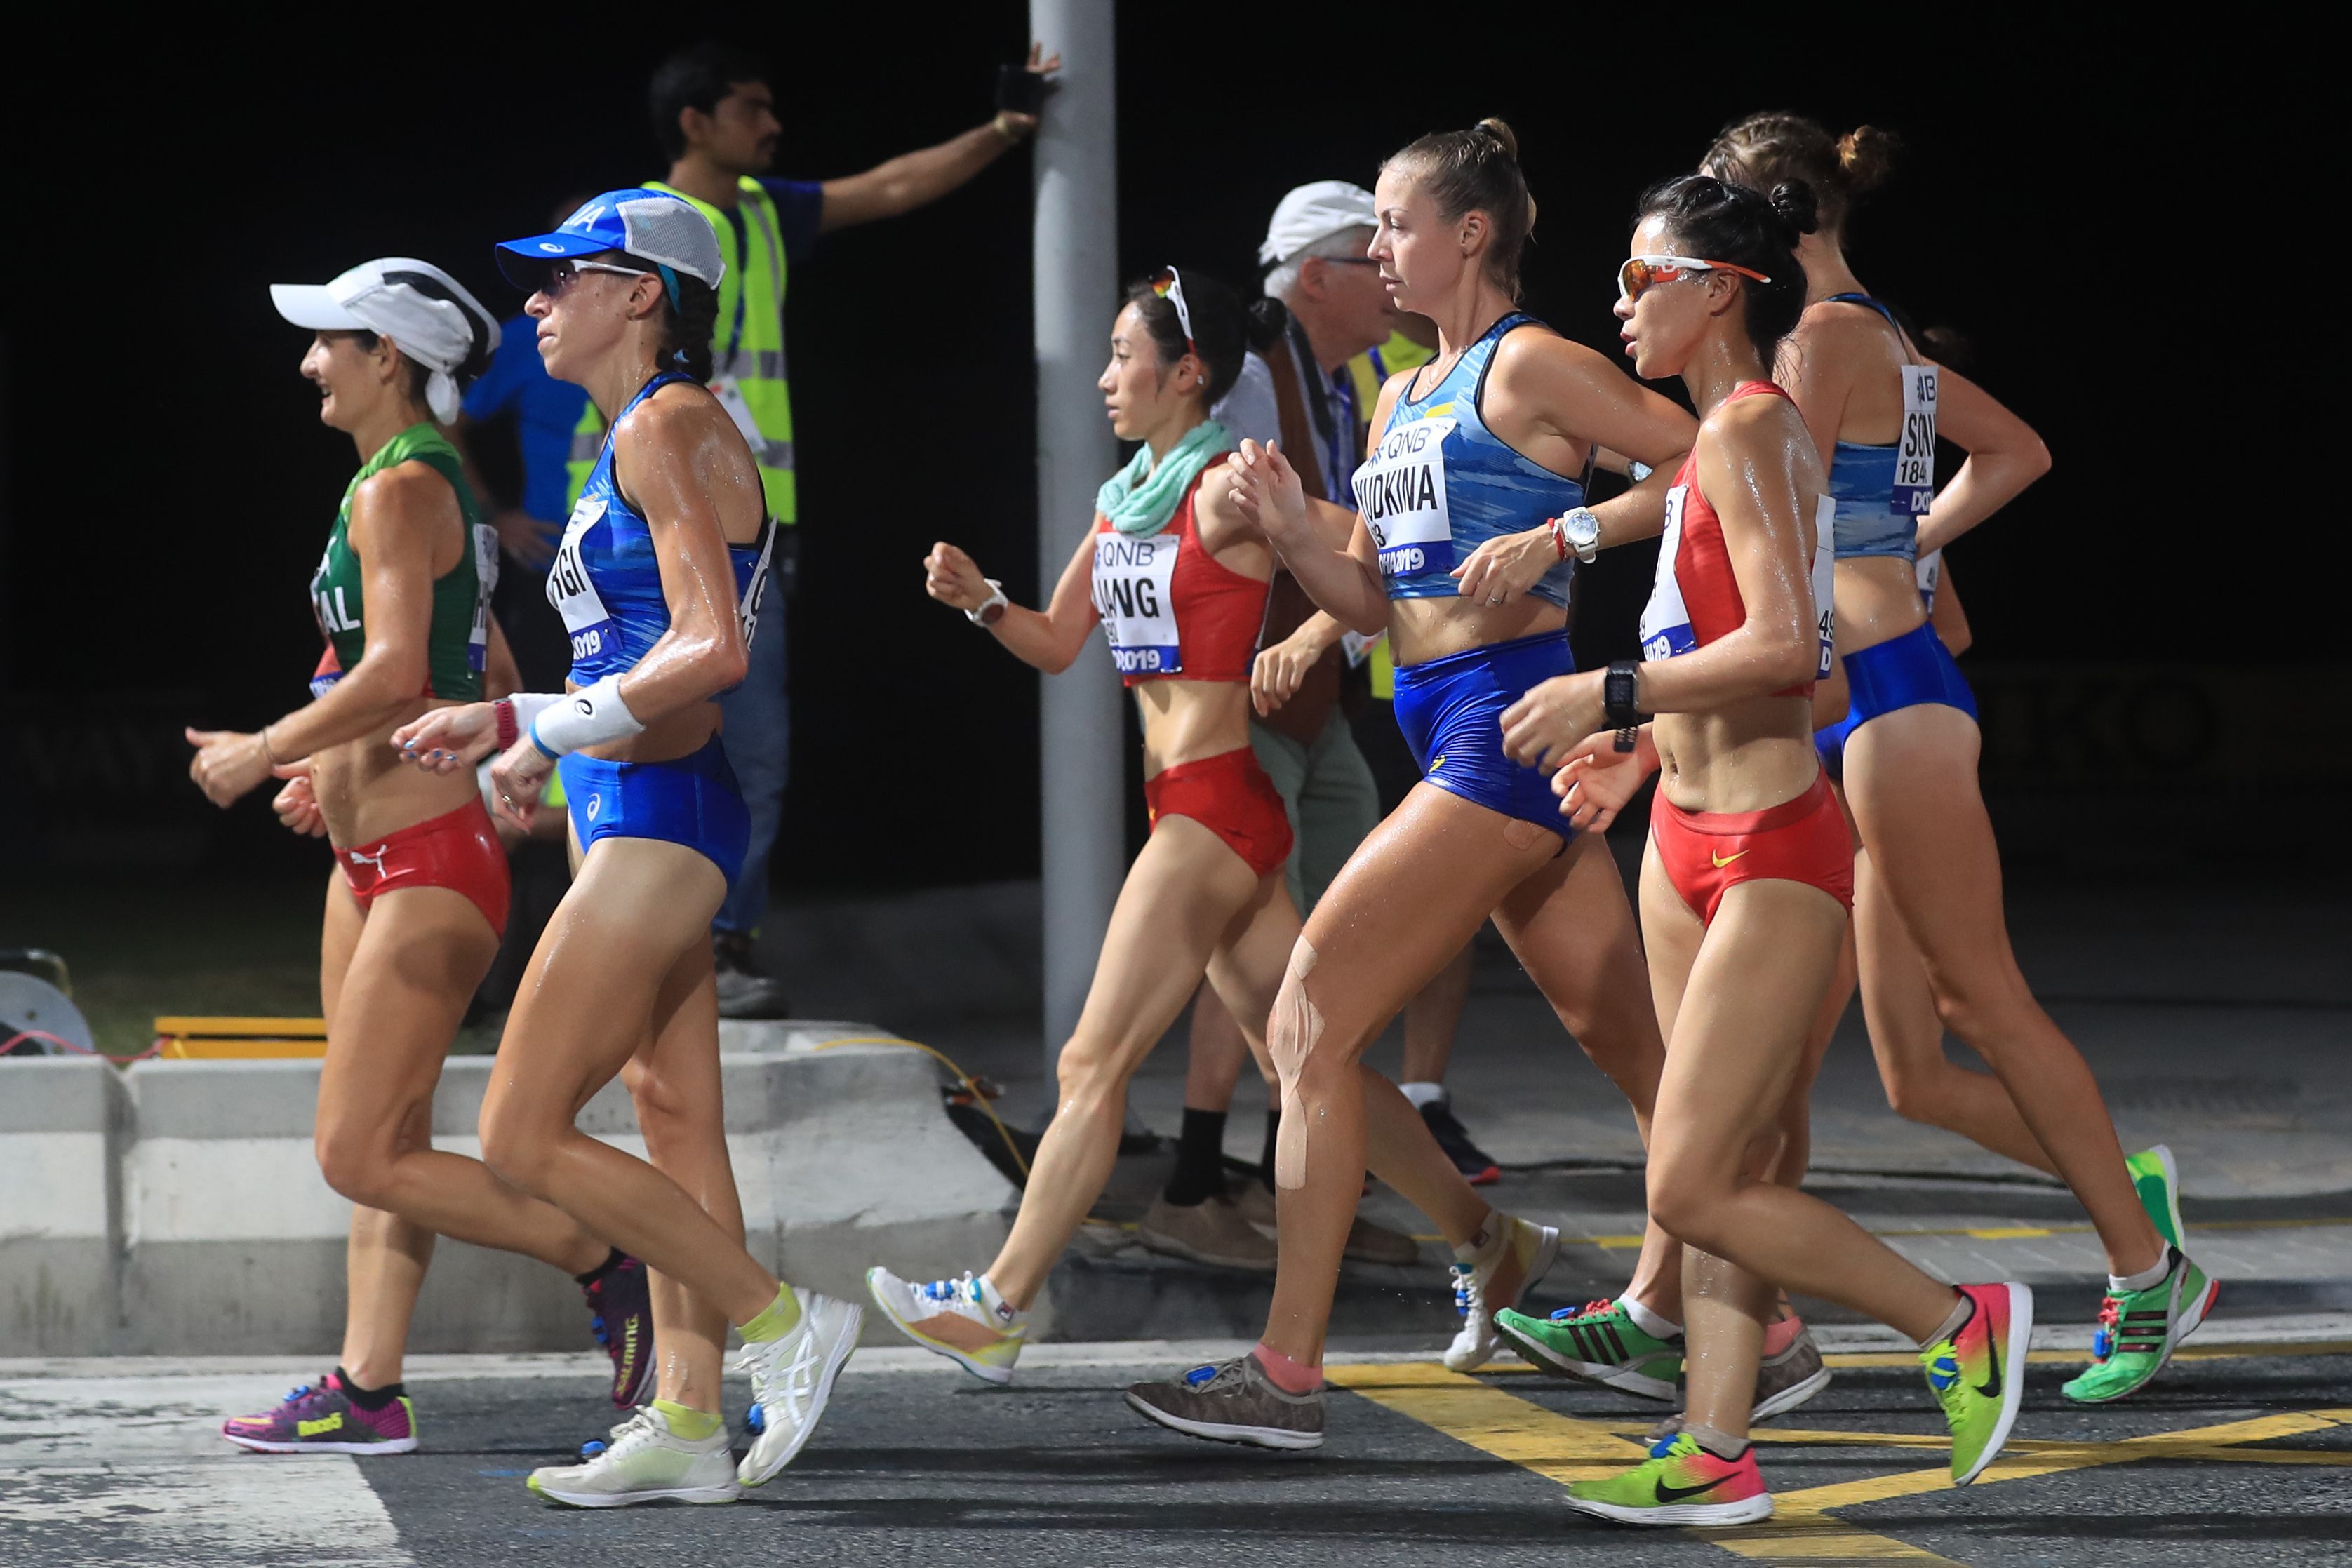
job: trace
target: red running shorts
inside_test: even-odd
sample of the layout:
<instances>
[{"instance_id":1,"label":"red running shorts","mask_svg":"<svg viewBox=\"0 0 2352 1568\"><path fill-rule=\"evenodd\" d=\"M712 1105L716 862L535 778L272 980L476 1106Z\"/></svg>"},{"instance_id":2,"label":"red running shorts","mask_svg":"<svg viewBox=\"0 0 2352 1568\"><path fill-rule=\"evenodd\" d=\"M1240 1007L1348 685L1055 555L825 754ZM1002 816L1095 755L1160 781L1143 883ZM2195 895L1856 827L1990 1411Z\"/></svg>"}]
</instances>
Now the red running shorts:
<instances>
[{"instance_id":1,"label":"red running shorts","mask_svg":"<svg viewBox=\"0 0 2352 1568\"><path fill-rule=\"evenodd\" d=\"M1207 758L1170 767L1145 781L1147 803L1153 830L1165 815L1190 817L1216 834L1261 878L1280 871L1286 863L1295 838L1280 795L1249 747Z\"/></svg>"},{"instance_id":2,"label":"red running shorts","mask_svg":"<svg viewBox=\"0 0 2352 1568\"><path fill-rule=\"evenodd\" d=\"M1818 773L1811 788L1799 797L1760 811L1742 813L1688 812L1675 806L1661 792L1654 798L1651 839L1673 886L1704 923L1711 923L1727 891L1740 883L1766 880L1792 881L1826 891L1850 911L1853 901L1853 855L1850 830L1830 790L1826 776Z\"/></svg>"},{"instance_id":3,"label":"red running shorts","mask_svg":"<svg viewBox=\"0 0 2352 1568\"><path fill-rule=\"evenodd\" d=\"M502 936L508 915L510 888L508 862L486 808L478 798L452 811L396 831L372 844L334 851L348 886L363 910L378 894L418 887L446 887L466 895L479 909L495 932Z\"/></svg>"}]
</instances>

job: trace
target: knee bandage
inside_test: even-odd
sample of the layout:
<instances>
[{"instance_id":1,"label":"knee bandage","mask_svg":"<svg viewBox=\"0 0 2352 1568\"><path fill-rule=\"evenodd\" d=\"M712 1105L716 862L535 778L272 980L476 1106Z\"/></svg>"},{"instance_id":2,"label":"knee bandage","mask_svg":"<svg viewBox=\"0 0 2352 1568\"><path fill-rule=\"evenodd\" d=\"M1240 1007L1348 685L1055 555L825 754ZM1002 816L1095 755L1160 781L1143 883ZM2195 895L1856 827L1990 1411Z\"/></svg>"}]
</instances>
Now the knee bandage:
<instances>
[{"instance_id":1,"label":"knee bandage","mask_svg":"<svg viewBox=\"0 0 2352 1568\"><path fill-rule=\"evenodd\" d=\"M1317 963L1318 953L1302 934L1295 946L1288 970L1276 1000L1267 1037L1268 1050L1276 1071L1280 1092L1281 1113L1276 1149L1276 1181L1278 1187L1296 1190L1306 1185L1309 1130L1298 1087L1305 1062L1323 1032L1325 1019L1306 991L1306 981Z\"/></svg>"}]
</instances>

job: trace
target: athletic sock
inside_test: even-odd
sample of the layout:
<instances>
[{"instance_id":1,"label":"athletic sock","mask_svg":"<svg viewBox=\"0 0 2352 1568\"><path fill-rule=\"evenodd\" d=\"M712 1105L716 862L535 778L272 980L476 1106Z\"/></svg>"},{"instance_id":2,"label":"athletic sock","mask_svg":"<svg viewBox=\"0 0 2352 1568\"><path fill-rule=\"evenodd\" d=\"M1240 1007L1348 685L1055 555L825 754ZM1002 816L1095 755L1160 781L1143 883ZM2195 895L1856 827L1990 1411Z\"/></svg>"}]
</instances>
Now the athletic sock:
<instances>
[{"instance_id":1,"label":"athletic sock","mask_svg":"<svg viewBox=\"0 0 2352 1568\"><path fill-rule=\"evenodd\" d=\"M1804 1332L1804 1323L1794 1314L1765 1326L1762 1345L1762 1355L1768 1359L1783 1354Z\"/></svg>"},{"instance_id":2,"label":"athletic sock","mask_svg":"<svg viewBox=\"0 0 2352 1568\"><path fill-rule=\"evenodd\" d=\"M980 1301L991 1319L1000 1329L1008 1332L1018 1327L1025 1319L1028 1309L1013 1307L1001 1293L989 1276L982 1275L977 1280L981 1293Z\"/></svg>"},{"instance_id":3,"label":"athletic sock","mask_svg":"<svg viewBox=\"0 0 2352 1568\"><path fill-rule=\"evenodd\" d=\"M2130 1276L2109 1275L2109 1293L2116 1295L2151 1289L2168 1276L2179 1255L2176 1249L2168 1245L2158 1261L2147 1270Z\"/></svg>"},{"instance_id":4,"label":"athletic sock","mask_svg":"<svg viewBox=\"0 0 2352 1568\"><path fill-rule=\"evenodd\" d=\"M593 1285L619 1267L625 1260L625 1254L618 1248L611 1248L605 1260L589 1271L574 1276L576 1282L584 1288Z\"/></svg>"},{"instance_id":5,"label":"athletic sock","mask_svg":"<svg viewBox=\"0 0 2352 1568\"><path fill-rule=\"evenodd\" d=\"M1276 1191L1276 1150L1281 1113L1278 1106L1268 1107L1266 1113L1265 1129L1258 1178L1268 1192Z\"/></svg>"},{"instance_id":6,"label":"athletic sock","mask_svg":"<svg viewBox=\"0 0 2352 1568\"><path fill-rule=\"evenodd\" d=\"M1445 1092L1442 1084L1433 1082L1410 1082L1399 1083L1399 1088L1417 1111L1444 1100Z\"/></svg>"},{"instance_id":7,"label":"athletic sock","mask_svg":"<svg viewBox=\"0 0 2352 1568\"><path fill-rule=\"evenodd\" d=\"M1973 1299L1966 1294L1956 1291L1957 1300L1951 1314L1922 1343L1922 1347L1955 1338L1974 1315L1975 1306Z\"/></svg>"},{"instance_id":8,"label":"athletic sock","mask_svg":"<svg viewBox=\"0 0 2352 1568\"><path fill-rule=\"evenodd\" d=\"M398 1381L377 1389L363 1388L342 1366L338 1365L334 1375L344 1394L360 1408L371 1412L383 1409L404 1396L404 1384Z\"/></svg>"},{"instance_id":9,"label":"athletic sock","mask_svg":"<svg viewBox=\"0 0 2352 1568\"><path fill-rule=\"evenodd\" d=\"M800 1322L801 1311L796 1296L789 1285L781 1285L775 1301L739 1329L745 1343L760 1343L772 1341L791 1332Z\"/></svg>"},{"instance_id":10,"label":"athletic sock","mask_svg":"<svg viewBox=\"0 0 2352 1568\"><path fill-rule=\"evenodd\" d=\"M1307 1365L1274 1350L1260 1343L1251 1352L1268 1381L1284 1392L1295 1396L1301 1396L1317 1391L1322 1386L1323 1379L1319 1366Z\"/></svg>"},{"instance_id":11,"label":"athletic sock","mask_svg":"<svg viewBox=\"0 0 2352 1568\"><path fill-rule=\"evenodd\" d=\"M1681 1336L1684 1331L1682 1325L1666 1319L1655 1312L1628 1292L1618 1298L1618 1303L1636 1327L1653 1338L1664 1340Z\"/></svg>"},{"instance_id":12,"label":"athletic sock","mask_svg":"<svg viewBox=\"0 0 2352 1568\"><path fill-rule=\"evenodd\" d=\"M1682 1429L1705 1451L1725 1462L1737 1462L1747 1451L1750 1444L1745 1437L1734 1437L1710 1427L1686 1425Z\"/></svg>"},{"instance_id":13,"label":"athletic sock","mask_svg":"<svg viewBox=\"0 0 2352 1568\"><path fill-rule=\"evenodd\" d=\"M719 1414L698 1410L665 1399L655 1399L653 1407L664 1419L672 1435L687 1442L706 1440L719 1431L721 1424Z\"/></svg>"},{"instance_id":14,"label":"athletic sock","mask_svg":"<svg viewBox=\"0 0 2352 1568\"><path fill-rule=\"evenodd\" d=\"M1184 1111L1174 1167L1162 1194L1165 1202L1177 1207L1194 1207L1225 1191L1223 1166L1223 1147L1227 1112L1200 1110L1187 1105Z\"/></svg>"}]
</instances>

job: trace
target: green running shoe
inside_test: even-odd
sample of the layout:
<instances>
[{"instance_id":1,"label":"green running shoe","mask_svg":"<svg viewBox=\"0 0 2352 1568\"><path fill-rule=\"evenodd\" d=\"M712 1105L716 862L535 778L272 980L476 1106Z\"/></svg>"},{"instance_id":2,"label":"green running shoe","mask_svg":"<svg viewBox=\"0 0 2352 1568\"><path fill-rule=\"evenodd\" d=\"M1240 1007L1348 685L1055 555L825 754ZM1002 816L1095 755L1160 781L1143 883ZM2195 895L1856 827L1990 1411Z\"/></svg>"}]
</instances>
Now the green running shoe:
<instances>
[{"instance_id":1,"label":"green running shoe","mask_svg":"<svg viewBox=\"0 0 2352 1568\"><path fill-rule=\"evenodd\" d=\"M1572 1510L1620 1523L1640 1526L1718 1526L1751 1523L1771 1518L1774 1504L1760 1475L1752 1444L1737 1460L1724 1460L1705 1450L1688 1434L1677 1433L1659 1440L1650 1448L1650 1458L1627 1472L1603 1480L1574 1483L1568 1488L1566 1501Z\"/></svg>"},{"instance_id":2,"label":"green running shoe","mask_svg":"<svg viewBox=\"0 0 2352 1568\"><path fill-rule=\"evenodd\" d=\"M2174 1247L2168 1250L2171 1265L2165 1279L2147 1290L2107 1295L2103 1303L2093 1344L2093 1364L2062 1386L2066 1397L2078 1403L2095 1404L2118 1400L2138 1390L2160 1370L2185 1339L2205 1320L2217 1298L2220 1285Z\"/></svg>"},{"instance_id":3,"label":"green running shoe","mask_svg":"<svg viewBox=\"0 0 2352 1568\"><path fill-rule=\"evenodd\" d=\"M2021 1283L1958 1286L1975 1310L1954 1335L1923 1346L1918 1355L1928 1383L1944 1409L1952 1439L1951 1471L1955 1486L1969 1484L1992 1462L2008 1438L2021 1402L2033 1312L2032 1290Z\"/></svg>"},{"instance_id":4,"label":"green running shoe","mask_svg":"<svg viewBox=\"0 0 2352 1568\"><path fill-rule=\"evenodd\" d=\"M2127 1157L2126 1166L2139 1198L2167 1245L2177 1249L2184 1246L2184 1229L2179 1206L2179 1177L2173 1156L2168 1146L2159 1145Z\"/></svg>"},{"instance_id":5,"label":"green running shoe","mask_svg":"<svg viewBox=\"0 0 2352 1568\"><path fill-rule=\"evenodd\" d=\"M1637 1326L1619 1301L1603 1299L1577 1309L1560 1309L1547 1319L1507 1309L1496 1313L1494 1321L1503 1338L1530 1363L1558 1375L1603 1385L1643 1397L1659 1400L1675 1399L1684 1354L1680 1336L1668 1340L1654 1337Z\"/></svg>"}]
</instances>

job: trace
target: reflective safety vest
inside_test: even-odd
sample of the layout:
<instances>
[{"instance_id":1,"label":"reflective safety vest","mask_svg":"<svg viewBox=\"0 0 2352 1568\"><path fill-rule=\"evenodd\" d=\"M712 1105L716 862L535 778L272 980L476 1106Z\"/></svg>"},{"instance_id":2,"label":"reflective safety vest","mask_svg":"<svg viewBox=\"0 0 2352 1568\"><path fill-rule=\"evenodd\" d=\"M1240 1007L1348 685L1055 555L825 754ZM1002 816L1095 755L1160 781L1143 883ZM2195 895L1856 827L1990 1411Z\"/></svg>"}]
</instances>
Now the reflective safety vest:
<instances>
[{"instance_id":1,"label":"reflective safety vest","mask_svg":"<svg viewBox=\"0 0 2352 1568\"><path fill-rule=\"evenodd\" d=\"M788 266L779 217L772 197L757 179L740 178L738 209L751 240L748 256L739 256L737 225L726 212L660 182L647 181L646 188L676 193L698 209L713 228L726 267L719 287L713 348L713 383L733 383L761 435L752 444L769 513L781 526L797 523L793 421L787 374L783 317ZM575 430L568 465L570 502L575 505L601 451L604 429L604 418L591 402Z\"/></svg>"}]
</instances>

